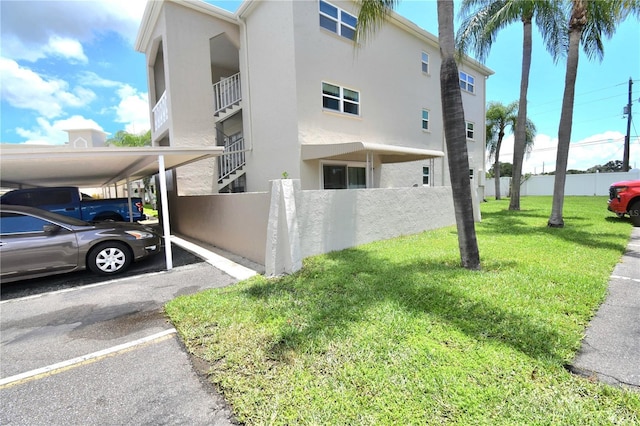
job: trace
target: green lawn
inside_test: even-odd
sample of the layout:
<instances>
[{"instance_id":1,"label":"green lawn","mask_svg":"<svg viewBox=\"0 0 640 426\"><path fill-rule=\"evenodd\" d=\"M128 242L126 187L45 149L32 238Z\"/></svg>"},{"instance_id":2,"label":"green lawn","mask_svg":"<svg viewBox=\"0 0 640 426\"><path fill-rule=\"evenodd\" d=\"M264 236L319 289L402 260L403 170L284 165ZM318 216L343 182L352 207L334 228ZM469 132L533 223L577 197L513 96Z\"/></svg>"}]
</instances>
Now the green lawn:
<instances>
[{"instance_id":1,"label":"green lawn","mask_svg":"<svg viewBox=\"0 0 640 426\"><path fill-rule=\"evenodd\" d=\"M524 197L521 212L508 212L508 200L482 203L483 222L476 226L483 268L479 273L460 269L455 227L379 242L307 259L300 273L276 279L257 277L230 287L175 299L165 307L190 352L210 363L210 380L221 390L239 420L248 424L381 425L443 424L488 425L505 424L568 425L639 424L640 420L640 394L571 375L565 368L579 348L586 325L605 296L608 277L626 247L632 225L606 212L606 197L567 197L565 204L565 229L547 229L546 224L551 208L551 197Z\"/></svg>"}]
</instances>

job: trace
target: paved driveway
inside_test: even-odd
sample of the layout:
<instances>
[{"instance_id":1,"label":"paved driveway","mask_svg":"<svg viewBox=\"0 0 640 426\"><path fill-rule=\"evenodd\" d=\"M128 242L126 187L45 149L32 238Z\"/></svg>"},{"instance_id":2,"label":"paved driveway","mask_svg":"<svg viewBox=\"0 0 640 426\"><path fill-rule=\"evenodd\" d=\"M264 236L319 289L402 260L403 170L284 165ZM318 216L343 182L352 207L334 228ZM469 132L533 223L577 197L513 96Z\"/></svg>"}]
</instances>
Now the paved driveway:
<instances>
[{"instance_id":1,"label":"paved driveway","mask_svg":"<svg viewBox=\"0 0 640 426\"><path fill-rule=\"evenodd\" d=\"M2 402L0 425L101 425L146 424L225 425L232 424L229 410L222 399L195 374L171 324L164 317L162 307L165 302L180 295L232 284L235 279L207 263L198 263L163 272L1 302L0 380L0 398Z\"/></svg>"}]
</instances>

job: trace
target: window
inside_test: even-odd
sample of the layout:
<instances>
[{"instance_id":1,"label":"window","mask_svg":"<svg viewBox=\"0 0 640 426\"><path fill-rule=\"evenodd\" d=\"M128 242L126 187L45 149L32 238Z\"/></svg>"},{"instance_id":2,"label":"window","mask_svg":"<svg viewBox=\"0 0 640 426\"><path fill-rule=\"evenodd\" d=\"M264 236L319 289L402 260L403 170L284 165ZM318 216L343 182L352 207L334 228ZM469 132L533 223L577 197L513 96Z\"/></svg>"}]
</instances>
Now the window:
<instances>
[{"instance_id":1,"label":"window","mask_svg":"<svg viewBox=\"0 0 640 426\"><path fill-rule=\"evenodd\" d=\"M323 108L354 115L359 115L359 92L323 82L322 87Z\"/></svg>"},{"instance_id":2,"label":"window","mask_svg":"<svg viewBox=\"0 0 640 426\"><path fill-rule=\"evenodd\" d=\"M53 205L72 204L71 190L67 189L43 189L41 190L37 190L25 192L17 192L7 195L3 201L8 204L17 205L31 206L35 207Z\"/></svg>"},{"instance_id":3,"label":"window","mask_svg":"<svg viewBox=\"0 0 640 426\"><path fill-rule=\"evenodd\" d=\"M466 135L467 139L472 140L474 140L474 123L470 122L466 122Z\"/></svg>"},{"instance_id":4,"label":"window","mask_svg":"<svg viewBox=\"0 0 640 426\"><path fill-rule=\"evenodd\" d=\"M343 165L329 164L323 164L323 189L349 189L366 188L366 172L365 167L360 167Z\"/></svg>"},{"instance_id":5,"label":"window","mask_svg":"<svg viewBox=\"0 0 640 426\"><path fill-rule=\"evenodd\" d=\"M423 176L423 186L430 186L430 168L429 166L425 166L424 165L422 174Z\"/></svg>"},{"instance_id":6,"label":"window","mask_svg":"<svg viewBox=\"0 0 640 426\"><path fill-rule=\"evenodd\" d=\"M459 74L460 86L462 90L472 93L475 93L475 78L472 76L468 74L461 71L459 71Z\"/></svg>"},{"instance_id":7,"label":"window","mask_svg":"<svg viewBox=\"0 0 640 426\"><path fill-rule=\"evenodd\" d=\"M428 74L429 72L429 56L426 52L422 52L422 58L421 62L422 72Z\"/></svg>"},{"instance_id":8,"label":"window","mask_svg":"<svg viewBox=\"0 0 640 426\"><path fill-rule=\"evenodd\" d=\"M325 1L320 0L319 5L319 18L320 26L347 39L353 40L355 37L355 28L357 24L357 18L341 9Z\"/></svg>"},{"instance_id":9,"label":"window","mask_svg":"<svg viewBox=\"0 0 640 426\"><path fill-rule=\"evenodd\" d=\"M422 112L422 129L425 130L429 130L429 112L427 109L423 109Z\"/></svg>"},{"instance_id":10,"label":"window","mask_svg":"<svg viewBox=\"0 0 640 426\"><path fill-rule=\"evenodd\" d=\"M0 233L3 235L43 232L43 226L50 224L50 222L31 216L22 214L5 212L0 216Z\"/></svg>"}]
</instances>

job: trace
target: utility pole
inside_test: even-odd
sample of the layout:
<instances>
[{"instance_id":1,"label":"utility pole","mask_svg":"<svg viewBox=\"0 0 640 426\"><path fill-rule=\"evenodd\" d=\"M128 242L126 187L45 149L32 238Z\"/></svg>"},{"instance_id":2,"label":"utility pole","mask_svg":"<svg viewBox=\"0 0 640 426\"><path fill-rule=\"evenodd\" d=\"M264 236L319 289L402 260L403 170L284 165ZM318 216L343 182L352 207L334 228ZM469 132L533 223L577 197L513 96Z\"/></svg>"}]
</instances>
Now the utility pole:
<instances>
[{"instance_id":1,"label":"utility pole","mask_svg":"<svg viewBox=\"0 0 640 426\"><path fill-rule=\"evenodd\" d=\"M630 154L630 136L632 113L632 79L630 76L628 87L628 103L626 108L627 120L627 130L625 138L624 146L623 161L623 165L622 169L625 173L630 170L629 164Z\"/></svg>"}]
</instances>

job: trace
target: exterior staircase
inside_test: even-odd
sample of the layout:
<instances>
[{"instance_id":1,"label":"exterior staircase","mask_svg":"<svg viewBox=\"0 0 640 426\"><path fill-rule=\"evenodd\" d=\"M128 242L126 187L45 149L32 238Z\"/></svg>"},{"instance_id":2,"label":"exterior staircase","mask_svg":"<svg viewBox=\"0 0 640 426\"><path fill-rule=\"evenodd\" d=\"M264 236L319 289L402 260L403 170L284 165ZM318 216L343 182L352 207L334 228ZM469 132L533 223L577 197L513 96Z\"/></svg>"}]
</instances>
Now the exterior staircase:
<instances>
[{"instance_id":1,"label":"exterior staircase","mask_svg":"<svg viewBox=\"0 0 640 426\"><path fill-rule=\"evenodd\" d=\"M213 85L214 101L214 115L218 121L222 120L227 116L231 115L240 108L240 103L242 99L240 80L240 72L232 76L221 80Z\"/></svg>"},{"instance_id":2,"label":"exterior staircase","mask_svg":"<svg viewBox=\"0 0 640 426\"><path fill-rule=\"evenodd\" d=\"M224 188L235 180L247 173L244 169L246 162L245 152L246 153L244 137L239 136L234 138L228 137L224 137L224 144L225 148L223 154L217 158L218 174L218 189L220 190Z\"/></svg>"}]
</instances>

